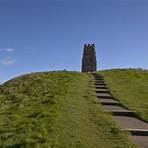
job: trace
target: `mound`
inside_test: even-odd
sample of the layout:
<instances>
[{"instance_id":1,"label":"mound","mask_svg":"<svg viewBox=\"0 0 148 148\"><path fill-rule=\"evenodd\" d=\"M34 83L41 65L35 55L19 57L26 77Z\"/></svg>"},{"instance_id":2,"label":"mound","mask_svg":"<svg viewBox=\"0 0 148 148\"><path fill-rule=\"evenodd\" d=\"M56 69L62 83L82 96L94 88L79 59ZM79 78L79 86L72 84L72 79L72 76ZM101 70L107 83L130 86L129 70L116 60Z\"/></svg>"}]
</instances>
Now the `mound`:
<instances>
[{"instance_id":1,"label":"mound","mask_svg":"<svg viewBox=\"0 0 148 148\"><path fill-rule=\"evenodd\" d=\"M97 98L96 98L94 89L91 82L93 78L91 75L74 72L45 72L41 73L37 73L25 75L14 79L7 82L0 87L0 147L26 147L35 147L33 148L39 147L43 148L56 147L65 147L63 148L78 147L89 148L93 147L110 148L118 147L123 148L135 147L128 139L126 133L121 133L117 126L114 123L110 115L104 112Z\"/></svg>"}]
</instances>

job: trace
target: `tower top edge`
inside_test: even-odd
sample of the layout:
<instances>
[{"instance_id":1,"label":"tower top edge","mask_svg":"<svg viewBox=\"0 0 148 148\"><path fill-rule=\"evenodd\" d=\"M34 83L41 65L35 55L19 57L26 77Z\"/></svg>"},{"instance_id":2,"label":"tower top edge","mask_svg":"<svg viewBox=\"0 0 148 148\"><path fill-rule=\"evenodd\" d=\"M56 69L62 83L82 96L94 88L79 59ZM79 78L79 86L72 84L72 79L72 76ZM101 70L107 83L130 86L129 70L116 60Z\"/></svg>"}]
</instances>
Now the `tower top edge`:
<instances>
[{"instance_id":1,"label":"tower top edge","mask_svg":"<svg viewBox=\"0 0 148 148\"><path fill-rule=\"evenodd\" d=\"M84 44L84 47L95 47L95 44Z\"/></svg>"}]
</instances>

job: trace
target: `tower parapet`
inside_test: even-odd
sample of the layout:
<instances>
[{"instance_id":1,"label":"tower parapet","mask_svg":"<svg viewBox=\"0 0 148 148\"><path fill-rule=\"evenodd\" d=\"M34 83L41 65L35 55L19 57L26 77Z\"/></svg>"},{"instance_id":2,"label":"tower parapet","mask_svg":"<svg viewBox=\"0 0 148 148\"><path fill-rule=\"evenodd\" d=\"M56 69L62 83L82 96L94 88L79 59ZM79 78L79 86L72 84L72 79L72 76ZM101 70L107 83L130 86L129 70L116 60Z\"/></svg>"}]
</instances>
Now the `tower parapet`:
<instances>
[{"instance_id":1,"label":"tower parapet","mask_svg":"<svg viewBox=\"0 0 148 148\"><path fill-rule=\"evenodd\" d=\"M83 56L82 61L82 72L92 72L96 71L97 67L96 52L95 45L93 44L84 44Z\"/></svg>"}]
</instances>

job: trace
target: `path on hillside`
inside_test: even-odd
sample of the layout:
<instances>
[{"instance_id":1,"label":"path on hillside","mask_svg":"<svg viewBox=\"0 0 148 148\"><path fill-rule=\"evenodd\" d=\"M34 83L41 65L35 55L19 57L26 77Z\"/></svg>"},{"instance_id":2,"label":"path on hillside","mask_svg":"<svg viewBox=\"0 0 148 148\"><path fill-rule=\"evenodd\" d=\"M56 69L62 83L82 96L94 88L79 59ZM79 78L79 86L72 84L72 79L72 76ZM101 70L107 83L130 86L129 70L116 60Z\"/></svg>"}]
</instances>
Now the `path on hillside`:
<instances>
[{"instance_id":1,"label":"path on hillside","mask_svg":"<svg viewBox=\"0 0 148 148\"><path fill-rule=\"evenodd\" d=\"M133 141L138 144L140 148L148 148L148 122L144 121L134 112L130 110L124 106L117 100L115 99L107 87L102 76L98 74L94 73L93 72L94 79L95 77L95 82L96 94L99 99L99 100L104 107L104 108L106 112L110 112L113 116L113 118L118 125L121 129L122 130L127 131L131 133L131 135L129 135L129 138Z\"/></svg>"}]
</instances>

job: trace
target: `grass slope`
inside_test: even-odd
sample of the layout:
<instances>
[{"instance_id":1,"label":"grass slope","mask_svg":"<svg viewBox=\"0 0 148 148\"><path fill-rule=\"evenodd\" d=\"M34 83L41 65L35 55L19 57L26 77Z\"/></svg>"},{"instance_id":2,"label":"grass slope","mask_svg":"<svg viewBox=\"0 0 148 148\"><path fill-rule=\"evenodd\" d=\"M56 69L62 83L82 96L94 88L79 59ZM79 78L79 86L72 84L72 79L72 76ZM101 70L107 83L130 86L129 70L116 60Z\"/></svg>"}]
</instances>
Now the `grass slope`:
<instances>
[{"instance_id":1,"label":"grass slope","mask_svg":"<svg viewBox=\"0 0 148 148\"><path fill-rule=\"evenodd\" d=\"M114 96L120 100L124 105L137 112L138 115L144 119L148 121L148 90L147 92L148 86L148 71L137 69L117 69L113 70L109 70L98 72L103 75L105 79L108 86L112 92Z\"/></svg>"},{"instance_id":2,"label":"grass slope","mask_svg":"<svg viewBox=\"0 0 148 148\"><path fill-rule=\"evenodd\" d=\"M7 148L78 148L134 148L135 146L128 139L126 133L121 133L112 120L111 115L104 113L102 108L97 99L93 90L91 86L90 80L93 79L89 75L80 73L72 72L45 72L43 73L39 73L31 74L19 77L6 83L0 87L0 147Z\"/></svg>"}]
</instances>

